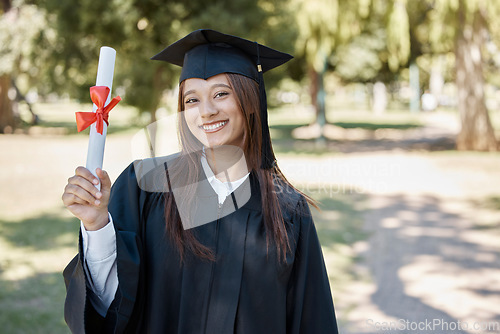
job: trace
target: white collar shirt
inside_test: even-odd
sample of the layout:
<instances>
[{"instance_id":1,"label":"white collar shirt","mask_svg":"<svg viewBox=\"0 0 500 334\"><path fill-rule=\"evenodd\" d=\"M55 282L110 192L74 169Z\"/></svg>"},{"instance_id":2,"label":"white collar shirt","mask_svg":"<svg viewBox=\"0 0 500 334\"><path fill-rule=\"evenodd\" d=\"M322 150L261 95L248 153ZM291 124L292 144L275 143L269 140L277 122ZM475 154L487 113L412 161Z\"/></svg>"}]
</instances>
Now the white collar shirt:
<instances>
[{"instance_id":1,"label":"white collar shirt","mask_svg":"<svg viewBox=\"0 0 500 334\"><path fill-rule=\"evenodd\" d=\"M223 204L225 199L247 179L249 175L249 172L244 176L236 181L228 182L223 182L216 178L212 170L209 165L205 155L203 153L201 159L201 164L202 166L208 181L218 196L218 200L219 204Z\"/></svg>"}]
</instances>

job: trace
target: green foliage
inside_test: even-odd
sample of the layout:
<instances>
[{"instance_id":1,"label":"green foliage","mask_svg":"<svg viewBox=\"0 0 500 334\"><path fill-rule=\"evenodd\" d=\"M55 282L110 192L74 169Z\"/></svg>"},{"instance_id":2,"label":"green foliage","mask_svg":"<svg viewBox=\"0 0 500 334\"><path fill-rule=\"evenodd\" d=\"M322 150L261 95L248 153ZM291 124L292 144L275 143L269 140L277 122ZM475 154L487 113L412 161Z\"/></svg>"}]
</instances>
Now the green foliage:
<instances>
[{"instance_id":1,"label":"green foliage","mask_svg":"<svg viewBox=\"0 0 500 334\"><path fill-rule=\"evenodd\" d=\"M428 40L432 47L432 52L442 53L454 51L455 41L457 37L457 32L461 31L465 25L472 25L475 13L479 11L486 26L489 38L499 45L500 41L500 2L496 0L425 0L432 9L428 13L425 25L422 24L420 36L423 38L428 35ZM459 12L460 8L464 8L463 12Z\"/></svg>"},{"instance_id":2,"label":"green foliage","mask_svg":"<svg viewBox=\"0 0 500 334\"><path fill-rule=\"evenodd\" d=\"M47 16L46 12L33 5L26 5L21 1L17 1L9 11L0 16L0 75L4 74L8 74L17 80L21 79L25 84L24 86L40 86L44 85L40 81L44 67L45 62L50 55L39 43L42 39L49 42L53 42L55 37L55 32L47 28Z\"/></svg>"},{"instance_id":3,"label":"green foliage","mask_svg":"<svg viewBox=\"0 0 500 334\"><path fill-rule=\"evenodd\" d=\"M49 84L60 92L67 92L71 95L88 101L88 87L94 85L99 47L105 45L115 48L117 52L115 71L114 86L120 89L124 102L136 106L142 111L152 112L156 110L160 103L163 90L176 87L180 68L148 59L169 44L182 37L193 30L201 28L211 28L257 40L264 43L271 41L274 47L284 46L293 31L281 34L285 26L290 24L288 15L283 15L286 7L281 0L246 0L232 1L226 0L208 3L197 0L180 1L136 0L115 0L99 2L88 0L73 2L61 2L57 0L40 0L38 4L54 15L53 25L58 34L58 51L54 55L49 66L57 71L57 78L52 76ZM292 51L288 44L284 51Z\"/></svg>"},{"instance_id":4,"label":"green foliage","mask_svg":"<svg viewBox=\"0 0 500 334\"><path fill-rule=\"evenodd\" d=\"M390 71L388 62L390 55L389 45L391 44L388 37L388 23L390 11L392 7L391 3L384 0L372 0L368 9L370 14L365 17L358 13L358 19L362 22L360 26L361 31L356 35L352 35L350 39L339 45L331 59L337 75L345 82L360 82L365 83L369 82L382 81L388 83L395 79L396 74Z\"/></svg>"},{"instance_id":5,"label":"green foliage","mask_svg":"<svg viewBox=\"0 0 500 334\"><path fill-rule=\"evenodd\" d=\"M371 82L376 78L382 69L383 65L383 53L385 49L385 32L382 28L374 31L365 32L356 37L348 44L339 46L334 58L335 68L336 72L344 81L359 82Z\"/></svg>"},{"instance_id":6,"label":"green foliage","mask_svg":"<svg viewBox=\"0 0 500 334\"><path fill-rule=\"evenodd\" d=\"M422 32L420 35L424 37L428 35L428 41L432 50L439 53L443 53L453 49L454 48L456 36L455 35L458 24L458 19L456 13L458 6L458 0L438 0L433 3L433 9L428 14L428 28L426 25L422 25ZM443 22L447 22L448 24L443 24Z\"/></svg>"},{"instance_id":7,"label":"green foliage","mask_svg":"<svg viewBox=\"0 0 500 334\"><path fill-rule=\"evenodd\" d=\"M329 58L339 46L358 34L362 31L363 19L367 18L370 11L371 0L342 1L336 0L291 0L291 7L295 14L295 18L298 34L295 45L297 55L304 58L309 67L313 69L317 72L322 72Z\"/></svg>"},{"instance_id":8,"label":"green foliage","mask_svg":"<svg viewBox=\"0 0 500 334\"><path fill-rule=\"evenodd\" d=\"M389 53L388 63L391 70L396 71L401 65L405 65L410 55L410 37L409 33L410 31L408 14L406 8L406 4L407 0L394 0L392 9L389 15L387 30L387 46Z\"/></svg>"},{"instance_id":9,"label":"green foliage","mask_svg":"<svg viewBox=\"0 0 500 334\"><path fill-rule=\"evenodd\" d=\"M13 3L16 20L12 21L13 14L3 15L0 20L0 74L7 72L23 82L22 86L36 88L41 95L53 93L65 94L83 101L89 101L88 88L94 84L100 46L107 45L117 49L114 86L126 103L137 107L140 111L149 112L156 110L162 102L162 92L177 85L179 68L160 62L152 62L149 58L177 39L197 28L210 28L256 40L294 55L296 59L285 66L288 76L300 82L308 69L321 72L330 65L344 81L372 82L378 80L388 81L394 79L406 65L409 59L415 60L424 53L446 53L454 50L455 34L459 26L457 13L459 2L463 1L467 9L466 20L471 16L467 13L481 8L488 23L491 41L498 43L500 38L500 2L492 0L427 0L419 1L397 0L249 0L205 2L198 0L176 1L142 0L78 1L34 0L32 6L20 0ZM266 75L266 83L270 88L283 74L283 68Z\"/></svg>"},{"instance_id":10,"label":"green foliage","mask_svg":"<svg viewBox=\"0 0 500 334\"><path fill-rule=\"evenodd\" d=\"M324 71L325 63L325 59L332 53L338 38L338 28L339 4L337 0L296 0L294 3L299 34L296 43L296 48L299 52L299 54L303 54L308 64L318 72Z\"/></svg>"}]
</instances>

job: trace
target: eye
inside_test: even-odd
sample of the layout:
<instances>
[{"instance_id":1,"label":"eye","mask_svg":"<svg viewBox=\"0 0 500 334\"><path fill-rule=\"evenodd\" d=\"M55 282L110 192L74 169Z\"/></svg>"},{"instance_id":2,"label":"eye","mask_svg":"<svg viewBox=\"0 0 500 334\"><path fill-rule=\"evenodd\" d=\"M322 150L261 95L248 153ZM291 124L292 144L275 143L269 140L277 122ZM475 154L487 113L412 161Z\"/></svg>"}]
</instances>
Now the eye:
<instances>
[{"instance_id":1,"label":"eye","mask_svg":"<svg viewBox=\"0 0 500 334\"><path fill-rule=\"evenodd\" d=\"M218 98L223 97L227 95L229 95L229 93L224 91L220 92L219 92L215 94L214 98Z\"/></svg>"},{"instance_id":2,"label":"eye","mask_svg":"<svg viewBox=\"0 0 500 334\"><path fill-rule=\"evenodd\" d=\"M190 98L186 100L185 103L186 104L190 104L194 103L198 101L196 98Z\"/></svg>"}]
</instances>

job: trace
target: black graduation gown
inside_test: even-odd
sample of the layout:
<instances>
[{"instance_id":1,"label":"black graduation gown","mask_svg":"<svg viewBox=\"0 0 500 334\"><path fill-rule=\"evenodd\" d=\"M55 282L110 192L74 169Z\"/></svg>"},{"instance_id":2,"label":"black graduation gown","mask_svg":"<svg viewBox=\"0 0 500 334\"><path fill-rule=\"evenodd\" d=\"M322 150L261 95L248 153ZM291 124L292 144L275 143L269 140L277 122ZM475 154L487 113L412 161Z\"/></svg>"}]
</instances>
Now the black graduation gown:
<instances>
[{"instance_id":1,"label":"black graduation gown","mask_svg":"<svg viewBox=\"0 0 500 334\"><path fill-rule=\"evenodd\" d=\"M216 263L200 260L189 254L182 265L178 253L165 234L163 193L146 191L139 188L133 163L119 177L113 185L109 208L116 230L118 291L104 319L93 308L89 298L93 293L88 287L83 267L84 262L82 250L70 263L64 271L67 294L65 305L65 319L73 333L155 333L190 334L330 334L338 333L329 283L320 245L307 203L301 195L289 189L283 191L291 205L283 205L283 215L289 229L292 251L286 258L286 263L278 262L275 247L269 247L269 255L266 250L266 240L258 181L253 173L235 192L236 196L249 186L252 194L243 206L234 208L235 202L226 200L224 208L231 206L233 212L215 221L193 228L196 237L205 245L211 247L216 255ZM217 205L217 197L207 180L202 179L196 195Z\"/></svg>"}]
</instances>

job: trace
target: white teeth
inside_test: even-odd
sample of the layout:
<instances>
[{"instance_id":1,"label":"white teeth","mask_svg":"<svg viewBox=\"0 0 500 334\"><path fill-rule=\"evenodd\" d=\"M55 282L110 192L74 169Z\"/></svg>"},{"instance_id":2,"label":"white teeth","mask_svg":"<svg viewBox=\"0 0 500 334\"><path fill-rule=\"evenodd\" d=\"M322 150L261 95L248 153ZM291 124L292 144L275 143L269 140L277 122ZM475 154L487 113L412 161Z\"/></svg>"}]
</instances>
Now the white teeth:
<instances>
[{"instance_id":1,"label":"white teeth","mask_svg":"<svg viewBox=\"0 0 500 334\"><path fill-rule=\"evenodd\" d=\"M216 129L220 127L221 127L227 123L227 121L223 121L221 122L209 125L203 125L203 129L206 131L208 131Z\"/></svg>"}]
</instances>

